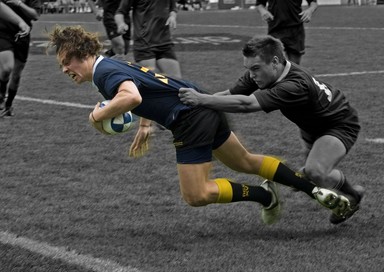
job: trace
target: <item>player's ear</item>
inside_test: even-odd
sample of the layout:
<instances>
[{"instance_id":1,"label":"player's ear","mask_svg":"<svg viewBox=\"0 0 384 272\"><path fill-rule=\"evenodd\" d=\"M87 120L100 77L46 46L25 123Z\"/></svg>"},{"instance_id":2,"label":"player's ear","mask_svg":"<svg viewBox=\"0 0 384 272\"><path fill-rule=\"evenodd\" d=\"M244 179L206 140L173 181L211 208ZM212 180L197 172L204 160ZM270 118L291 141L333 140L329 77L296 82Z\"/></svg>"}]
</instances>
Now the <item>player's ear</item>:
<instances>
[{"instance_id":1,"label":"player's ear","mask_svg":"<svg viewBox=\"0 0 384 272\"><path fill-rule=\"evenodd\" d=\"M277 56L274 56L271 61L272 66L274 70L277 70L278 65L280 60L279 59Z\"/></svg>"},{"instance_id":2,"label":"player's ear","mask_svg":"<svg viewBox=\"0 0 384 272\"><path fill-rule=\"evenodd\" d=\"M278 67L277 66L280 62L280 60L278 56L274 56L272 59L272 64L274 67Z\"/></svg>"}]
</instances>

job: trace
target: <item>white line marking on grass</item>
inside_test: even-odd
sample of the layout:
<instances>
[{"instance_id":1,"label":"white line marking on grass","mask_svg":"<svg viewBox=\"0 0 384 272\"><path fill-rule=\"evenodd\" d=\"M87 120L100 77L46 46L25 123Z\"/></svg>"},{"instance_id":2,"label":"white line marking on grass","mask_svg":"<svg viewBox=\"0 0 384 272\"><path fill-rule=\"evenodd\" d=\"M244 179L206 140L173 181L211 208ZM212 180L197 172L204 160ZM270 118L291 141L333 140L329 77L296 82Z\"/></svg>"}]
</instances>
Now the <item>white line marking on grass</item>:
<instances>
[{"instance_id":1,"label":"white line marking on grass","mask_svg":"<svg viewBox=\"0 0 384 272\"><path fill-rule=\"evenodd\" d=\"M19 96L16 96L16 99L25 101L36 102L46 104L56 105L63 106L79 108L93 109L95 107L92 105L88 105L77 103L66 102L62 102L54 100L50 100L34 98L22 96L17 95ZM377 74L383 74L384 70L381 70L377 71L372 71L352 72L346 73L326 74L319 74L315 76L319 77L329 77L350 76L356 75Z\"/></svg>"},{"instance_id":2,"label":"white line marking on grass","mask_svg":"<svg viewBox=\"0 0 384 272\"><path fill-rule=\"evenodd\" d=\"M384 73L384 70L380 70L378 71L369 71L353 72L345 73L327 74L323 74L315 75L318 77L330 77L347 76L359 75L374 74L380 74Z\"/></svg>"},{"instance_id":3,"label":"white line marking on grass","mask_svg":"<svg viewBox=\"0 0 384 272\"><path fill-rule=\"evenodd\" d=\"M243 28L248 29L246 28L253 29L265 29L268 27L266 26L254 26L234 25L215 25L211 24L207 25L203 24L178 24L178 26L187 27L192 27L213 28ZM380 31L384 31L384 28L380 27L329 27L323 26L325 27L318 26L320 27L307 27L307 29L311 29L318 30L320 29L325 30L355 30L364 31L369 30Z\"/></svg>"},{"instance_id":4,"label":"white line marking on grass","mask_svg":"<svg viewBox=\"0 0 384 272\"><path fill-rule=\"evenodd\" d=\"M29 97L21 96L17 96L16 99L33 102L37 102L39 103L55 105L71 107L80 108L94 109L94 106L81 104L77 103L65 102L61 102L54 100L50 100L33 98Z\"/></svg>"},{"instance_id":5,"label":"white line marking on grass","mask_svg":"<svg viewBox=\"0 0 384 272\"><path fill-rule=\"evenodd\" d=\"M76 265L90 269L96 272L142 272L135 268L127 266L122 266L112 261L79 254L73 251L68 251L62 247L57 247L51 246L47 243L35 241L24 237L18 237L14 234L7 232L0 232L0 243L5 244L21 247L22 248L41 255L47 257L55 259L59 259L69 264Z\"/></svg>"},{"instance_id":6,"label":"white line marking on grass","mask_svg":"<svg viewBox=\"0 0 384 272\"><path fill-rule=\"evenodd\" d=\"M265 29L268 27L266 26L255 26L233 25L225 25L203 24L178 24L178 26L187 27L213 28L234 28ZM307 27L307 29L311 29L318 30L316 29L329 30L360 30L362 31L367 30L384 31L384 27L334 27L320 26L318 27ZM77 24L81 25L86 24L94 25L98 25L101 23L97 22L75 21L61 21L43 20L39 20L33 23L36 24L45 24L49 23L49 24L72 25Z\"/></svg>"},{"instance_id":7,"label":"white line marking on grass","mask_svg":"<svg viewBox=\"0 0 384 272\"><path fill-rule=\"evenodd\" d=\"M375 143L384 144L384 138L366 138L365 140L369 142Z\"/></svg>"},{"instance_id":8,"label":"white line marking on grass","mask_svg":"<svg viewBox=\"0 0 384 272\"><path fill-rule=\"evenodd\" d=\"M47 23L61 25L72 25L76 24L81 25L87 24L94 25L100 25L100 22L96 22L78 21L60 21L44 20L40 20L33 23L36 24L45 24Z\"/></svg>"}]
</instances>

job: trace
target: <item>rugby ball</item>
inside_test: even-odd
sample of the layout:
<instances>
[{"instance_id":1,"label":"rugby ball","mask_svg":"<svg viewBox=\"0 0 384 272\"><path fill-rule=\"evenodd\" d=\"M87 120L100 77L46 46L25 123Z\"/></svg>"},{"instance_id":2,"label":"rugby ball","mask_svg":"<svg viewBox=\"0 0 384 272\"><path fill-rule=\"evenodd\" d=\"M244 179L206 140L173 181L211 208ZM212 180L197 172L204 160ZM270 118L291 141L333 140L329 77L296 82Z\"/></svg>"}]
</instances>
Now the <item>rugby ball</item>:
<instances>
[{"instance_id":1,"label":"rugby ball","mask_svg":"<svg viewBox=\"0 0 384 272\"><path fill-rule=\"evenodd\" d=\"M103 130L107 133L111 135L114 135L124 133L128 131L133 127L134 119L132 113L129 111L127 112L119 115L110 119L103 120L102 123ZM109 104L110 100L107 100L100 103L100 108L102 108Z\"/></svg>"}]
</instances>

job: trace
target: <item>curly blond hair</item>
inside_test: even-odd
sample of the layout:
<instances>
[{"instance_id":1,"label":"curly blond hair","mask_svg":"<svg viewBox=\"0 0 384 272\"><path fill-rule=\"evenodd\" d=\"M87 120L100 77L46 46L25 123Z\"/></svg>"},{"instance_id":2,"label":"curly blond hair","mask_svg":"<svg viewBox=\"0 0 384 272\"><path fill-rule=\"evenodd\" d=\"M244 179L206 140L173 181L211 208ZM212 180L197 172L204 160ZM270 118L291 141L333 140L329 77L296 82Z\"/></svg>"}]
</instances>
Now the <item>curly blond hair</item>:
<instances>
[{"instance_id":1,"label":"curly blond hair","mask_svg":"<svg viewBox=\"0 0 384 272\"><path fill-rule=\"evenodd\" d=\"M89 56L94 56L99 55L102 48L103 47L99 40L97 33L88 32L82 27L78 25L76 26L68 26L64 27L56 25L53 30L49 34L49 43L47 49L55 47L57 55L63 57L63 64L69 63L72 58L74 57L80 60L82 60Z\"/></svg>"}]
</instances>

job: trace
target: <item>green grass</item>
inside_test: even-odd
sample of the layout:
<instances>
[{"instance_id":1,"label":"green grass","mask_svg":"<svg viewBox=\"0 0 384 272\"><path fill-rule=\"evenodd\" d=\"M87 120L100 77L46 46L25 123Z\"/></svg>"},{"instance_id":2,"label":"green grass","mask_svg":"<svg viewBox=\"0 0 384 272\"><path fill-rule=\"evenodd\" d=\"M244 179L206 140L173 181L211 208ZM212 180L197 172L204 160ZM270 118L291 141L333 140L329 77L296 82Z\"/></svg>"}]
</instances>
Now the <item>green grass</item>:
<instances>
[{"instance_id":1,"label":"green grass","mask_svg":"<svg viewBox=\"0 0 384 272\"><path fill-rule=\"evenodd\" d=\"M144 271L268 271L383 271L384 219L382 213L383 144L368 143L365 138L383 138L382 82L383 74L367 74L355 76L336 76L323 79L345 91L351 102L359 111L362 129L358 142L340 166L352 183L359 183L367 188L367 196L355 217L340 226L332 226L328 221L329 213L303 194L280 187L284 208L282 218L275 226L264 226L259 218L260 206L250 203L241 203L193 208L186 205L180 197L171 133L157 130L148 155L136 160L129 158L127 152L135 132L111 137L100 135L86 123L89 110L15 100L15 118L0 120L1 172L0 191L0 231L6 231L59 247L65 247L78 253L115 261L124 266L131 266ZM307 51L302 64L317 74L327 74L382 70L384 29L327 29L323 27L383 27L382 7L332 7L319 8L307 30ZM235 131L247 147L253 152L277 155L288 160L288 164L297 169L302 164L301 151L296 128L277 113L230 114L229 118ZM103 99L90 85L76 86L59 71L55 57L32 53L24 72L19 95L24 96L93 105ZM195 81L212 92L227 89L243 72L242 59L238 45L224 49L202 44L200 48L186 49L177 52L185 78ZM233 12L179 12L177 35L200 34L232 34L247 37L266 31L254 10ZM88 271L82 267L51 259L18 248L0 244L0 271ZM259 183L259 178L232 172L216 162L212 176L232 178L240 182ZM52 25L43 21L53 20L52 16L44 15L34 28L33 36L40 40L44 35L41 30ZM94 21L93 16L87 16L85 26L101 32L103 28ZM241 25L244 27L187 27L192 24ZM78 15L59 15L54 20L82 20Z\"/></svg>"}]
</instances>

